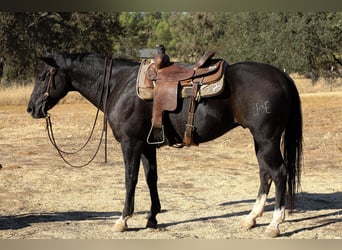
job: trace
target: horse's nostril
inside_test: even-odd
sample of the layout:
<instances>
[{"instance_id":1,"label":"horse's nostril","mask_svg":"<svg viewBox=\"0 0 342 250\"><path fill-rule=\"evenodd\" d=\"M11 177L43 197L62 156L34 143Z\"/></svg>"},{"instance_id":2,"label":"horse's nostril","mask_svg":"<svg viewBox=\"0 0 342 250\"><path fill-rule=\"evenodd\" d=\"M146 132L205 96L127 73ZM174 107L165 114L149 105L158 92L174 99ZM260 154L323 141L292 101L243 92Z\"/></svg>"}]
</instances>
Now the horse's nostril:
<instances>
[{"instance_id":1,"label":"horse's nostril","mask_svg":"<svg viewBox=\"0 0 342 250\"><path fill-rule=\"evenodd\" d=\"M31 114L33 113L33 109L30 107L28 107L27 110L28 113Z\"/></svg>"}]
</instances>

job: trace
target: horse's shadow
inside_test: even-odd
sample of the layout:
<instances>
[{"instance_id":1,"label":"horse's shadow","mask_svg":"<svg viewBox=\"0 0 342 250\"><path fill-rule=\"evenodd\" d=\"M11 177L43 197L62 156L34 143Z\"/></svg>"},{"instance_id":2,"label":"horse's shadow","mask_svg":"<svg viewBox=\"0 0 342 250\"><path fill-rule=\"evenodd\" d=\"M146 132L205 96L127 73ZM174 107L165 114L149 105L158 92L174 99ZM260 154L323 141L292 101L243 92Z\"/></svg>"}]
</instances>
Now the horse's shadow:
<instances>
[{"instance_id":1,"label":"horse's shadow","mask_svg":"<svg viewBox=\"0 0 342 250\"><path fill-rule=\"evenodd\" d=\"M103 212L85 211L87 212L81 211L68 211L66 212L53 212L35 213L31 213L15 215L4 216L0 216L0 230L13 230L20 229L31 226L31 225L36 223L55 222L72 221L95 220L106 220L113 216L119 216L122 214L118 212Z\"/></svg>"},{"instance_id":2,"label":"horse's shadow","mask_svg":"<svg viewBox=\"0 0 342 250\"><path fill-rule=\"evenodd\" d=\"M298 222L310 220L321 219L318 224L315 224L314 226L302 228L297 229L291 232L287 232L283 235L288 237L299 232L306 230L311 230L323 227L331 224L338 223L342 223L342 192L328 193L323 194L317 193L309 193L303 192L298 194L296 203L296 207L293 213L303 213L313 211L329 210L329 212L323 213L318 214L313 216L303 217L299 219L291 219L291 215L286 221L299 223ZM224 214L222 215L202 217L186 220L179 221L168 223L160 224L159 227L167 227L179 224L189 223L199 221L203 221L247 215L250 210ZM253 199L249 199L247 200L234 201L226 202L219 205L222 206L227 206L240 205L244 203L250 203L252 208L252 204L256 201ZM274 198L268 199L265 211L273 211L274 207ZM260 224L257 226L264 226L267 224Z\"/></svg>"},{"instance_id":3,"label":"horse's shadow","mask_svg":"<svg viewBox=\"0 0 342 250\"><path fill-rule=\"evenodd\" d=\"M342 192L328 193L310 193L302 192L297 195L297 205L299 210L313 211L317 210L332 209L342 209Z\"/></svg>"},{"instance_id":4,"label":"horse's shadow","mask_svg":"<svg viewBox=\"0 0 342 250\"><path fill-rule=\"evenodd\" d=\"M311 211L330 210L330 212L307 217L303 217L299 219L291 219L291 216L286 220L289 222L299 222L308 220L321 219L319 224L317 224L309 228L300 228L293 231L285 233L285 236L290 236L304 230L311 230L332 224L342 222L342 192L336 192L328 194L310 193L301 193L298 195L295 212L301 213L305 214L306 211ZM0 230L16 230L28 227L35 223L72 221L93 220L112 220L116 217L120 216L121 212L71 211L65 212L32 213L25 214L4 216L0 216ZM166 228L174 225L225 218L247 215L249 210L236 212L219 215L194 218L192 219L159 224L159 228ZM247 203L252 205L255 200L252 198L247 200L243 200L226 202L218 205L227 207ZM274 199L268 199L268 203L265 208L265 211L272 211ZM137 212L137 214L146 214L146 211ZM135 231L143 228L135 229L131 228L130 231ZM167 212L167 210L162 210L162 212Z\"/></svg>"},{"instance_id":5,"label":"horse's shadow","mask_svg":"<svg viewBox=\"0 0 342 250\"><path fill-rule=\"evenodd\" d=\"M299 232L307 230L312 230L324 227L329 225L338 223L342 223L342 192L336 192L334 193L300 193L297 198L297 207L295 212L302 213L305 215L305 212L327 210L326 212L317 214L304 217L295 219L288 218L286 222L295 223L299 223L305 221L315 220L315 224L311 226L307 227L301 227L290 232L286 232L283 236L290 236Z\"/></svg>"}]
</instances>

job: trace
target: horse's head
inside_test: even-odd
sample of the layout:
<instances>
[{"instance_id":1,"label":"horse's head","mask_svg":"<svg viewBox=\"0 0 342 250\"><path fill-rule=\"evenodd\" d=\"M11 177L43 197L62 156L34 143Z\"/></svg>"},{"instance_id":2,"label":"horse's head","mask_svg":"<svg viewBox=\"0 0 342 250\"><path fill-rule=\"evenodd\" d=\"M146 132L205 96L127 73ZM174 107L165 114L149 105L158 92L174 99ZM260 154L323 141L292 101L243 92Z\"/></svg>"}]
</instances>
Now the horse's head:
<instances>
[{"instance_id":1,"label":"horse's head","mask_svg":"<svg viewBox=\"0 0 342 250\"><path fill-rule=\"evenodd\" d=\"M57 104L59 100L63 98L67 94L70 89L70 84L68 83L68 79L66 73L61 64L58 63L56 58L50 56L48 57L40 57L45 63L41 72L35 82L34 88L28 105L27 112L35 118L43 118L47 116L47 111Z\"/></svg>"}]
</instances>

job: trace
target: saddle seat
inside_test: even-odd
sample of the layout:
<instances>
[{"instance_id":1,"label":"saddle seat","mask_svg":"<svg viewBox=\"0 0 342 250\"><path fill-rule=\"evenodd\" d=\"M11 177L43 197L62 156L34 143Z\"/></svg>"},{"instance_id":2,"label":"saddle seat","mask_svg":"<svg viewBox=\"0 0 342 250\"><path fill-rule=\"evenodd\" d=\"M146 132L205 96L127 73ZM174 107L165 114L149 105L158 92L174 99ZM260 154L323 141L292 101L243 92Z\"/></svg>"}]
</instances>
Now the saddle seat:
<instances>
[{"instance_id":1,"label":"saddle seat","mask_svg":"<svg viewBox=\"0 0 342 250\"><path fill-rule=\"evenodd\" d=\"M192 68L182 66L169 62L163 58L166 54L160 54L155 57L155 63L157 71L157 74L155 79L152 78L151 80L175 81L180 81L185 80L196 77L209 72L209 67L205 65L207 65L215 54L215 51L209 51L204 54L196 64Z\"/></svg>"}]
</instances>

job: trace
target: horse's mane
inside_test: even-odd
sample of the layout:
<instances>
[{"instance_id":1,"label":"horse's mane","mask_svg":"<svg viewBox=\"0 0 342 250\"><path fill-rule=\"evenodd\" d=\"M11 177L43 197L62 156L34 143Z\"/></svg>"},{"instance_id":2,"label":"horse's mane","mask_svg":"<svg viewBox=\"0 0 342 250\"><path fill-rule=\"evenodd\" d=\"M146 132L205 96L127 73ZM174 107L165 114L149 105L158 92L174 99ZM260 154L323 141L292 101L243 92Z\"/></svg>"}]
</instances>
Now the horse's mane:
<instances>
[{"instance_id":1,"label":"horse's mane","mask_svg":"<svg viewBox=\"0 0 342 250\"><path fill-rule=\"evenodd\" d=\"M122 65L132 66L137 65L139 62L136 61L131 59L121 57L115 58L114 58L110 56L106 56L95 53L92 53L87 52L83 53L62 53L58 54L60 55L71 60L72 61L78 61L81 63L86 61L87 60L94 60L103 59L107 57L108 58L113 60L113 63L124 64Z\"/></svg>"}]
</instances>

